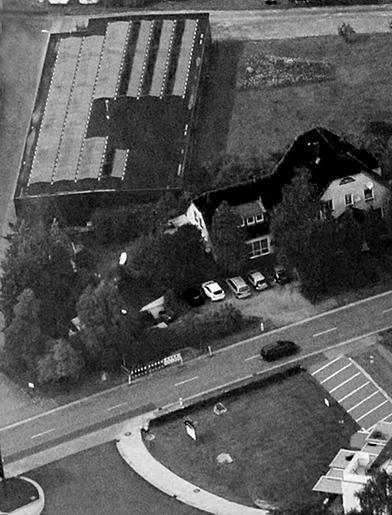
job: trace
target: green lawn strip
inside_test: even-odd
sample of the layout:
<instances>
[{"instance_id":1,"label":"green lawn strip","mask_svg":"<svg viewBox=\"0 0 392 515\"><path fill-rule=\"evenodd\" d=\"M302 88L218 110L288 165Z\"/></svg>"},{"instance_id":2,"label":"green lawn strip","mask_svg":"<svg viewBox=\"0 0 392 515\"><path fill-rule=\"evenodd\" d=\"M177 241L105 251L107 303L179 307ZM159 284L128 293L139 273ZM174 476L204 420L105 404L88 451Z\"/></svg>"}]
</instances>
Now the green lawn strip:
<instances>
[{"instance_id":1,"label":"green lawn strip","mask_svg":"<svg viewBox=\"0 0 392 515\"><path fill-rule=\"evenodd\" d=\"M32 484L20 478L10 478L0 482L0 511L8 513L28 504L35 500L37 500L39 496L36 487Z\"/></svg>"},{"instance_id":2,"label":"green lawn strip","mask_svg":"<svg viewBox=\"0 0 392 515\"><path fill-rule=\"evenodd\" d=\"M185 434L183 420L188 414L152 426L151 431L155 436L155 440L145 442L151 453L166 466L180 476L200 487L234 501L249 505L257 498L283 506L299 501L304 503L316 499L311 490L319 476L327 471L329 463L340 447L348 445L350 437L355 431L358 425L331 399L331 407L327 408L322 399L328 395L305 372L274 383L267 384L260 388L247 391L222 400L228 410L226 414L218 416L213 413L213 403L194 410L188 415L196 424L199 439L195 443ZM218 465L216 458L221 452L227 452L235 461L231 464Z\"/></svg>"},{"instance_id":3,"label":"green lawn strip","mask_svg":"<svg viewBox=\"0 0 392 515\"><path fill-rule=\"evenodd\" d=\"M309 37L286 40L273 40L254 42L217 42L214 50L210 86L205 102L207 109L202 110L198 129L203 136L199 142L200 161L208 159L221 150L246 157L284 151L299 134L315 126L324 126L340 134L359 134L369 120L389 120L392 112L392 63L388 56L392 36L388 34L362 35L355 43L347 44L338 36ZM243 70L243 56L263 52L268 56L283 57L320 62L330 66L333 78L324 81L284 86L261 86L256 89L240 90L236 88L236 79L233 75L233 66Z\"/></svg>"}]
</instances>

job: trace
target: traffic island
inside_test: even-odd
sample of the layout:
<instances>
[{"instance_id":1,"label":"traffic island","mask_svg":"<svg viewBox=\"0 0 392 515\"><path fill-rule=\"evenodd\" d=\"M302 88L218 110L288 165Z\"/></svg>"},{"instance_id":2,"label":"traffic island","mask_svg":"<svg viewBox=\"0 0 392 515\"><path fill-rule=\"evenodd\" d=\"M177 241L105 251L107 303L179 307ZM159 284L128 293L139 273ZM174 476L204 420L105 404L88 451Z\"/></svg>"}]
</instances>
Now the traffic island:
<instances>
[{"instance_id":1,"label":"traffic island","mask_svg":"<svg viewBox=\"0 0 392 515\"><path fill-rule=\"evenodd\" d=\"M8 478L0 482L0 515L38 515L43 511L44 505L44 494L42 488L33 480L21 476Z\"/></svg>"}]
</instances>

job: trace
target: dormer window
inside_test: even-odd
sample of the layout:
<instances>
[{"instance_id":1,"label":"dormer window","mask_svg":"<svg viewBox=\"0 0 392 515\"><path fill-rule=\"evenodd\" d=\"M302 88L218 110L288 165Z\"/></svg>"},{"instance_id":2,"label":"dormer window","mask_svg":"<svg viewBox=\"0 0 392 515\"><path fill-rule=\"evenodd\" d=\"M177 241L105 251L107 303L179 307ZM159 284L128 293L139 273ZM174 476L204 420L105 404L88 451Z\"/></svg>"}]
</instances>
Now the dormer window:
<instances>
[{"instance_id":1,"label":"dormer window","mask_svg":"<svg viewBox=\"0 0 392 515\"><path fill-rule=\"evenodd\" d=\"M353 194L350 193L345 195L345 205L347 206L349 206L353 205Z\"/></svg>"},{"instance_id":2,"label":"dormer window","mask_svg":"<svg viewBox=\"0 0 392 515\"><path fill-rule=\"evenodd\" d=\"M323 212L326 213L333 211L333 203L332 199L330 200L323 201L322 205L323 209Z\"/></svg>"},{"instance_id":3,"label":"dormer window","mask_svg":"<svg viewBox=\"0 0 392 515\"><path fill-rule=\"evenodd\" d=\"M260 214L257 214L255 218L256 222L256 223L260 223L264 221L264 217L263 213L258 213Z\"/></svg>"},{"instance_id":4,"label":"dormer window","mask_svg":"<svg viewBox=\"0 0 392 515\"><path fill-rule=\"evenodd\" d=\"M242 216L241 219L241 221L239 227L244 227L245 225L245 220Z\"/></svg>"},{"instance_id":5,"label":"dormer window","mask_svg":"<svg viewBox=\"0 0 392 515\"><path fill-rule=\"evenodd\" d=\"M364 197L365 201L370 201L374 199L374 193L373 188L366 187L364 190Z\"/></svg>"},{"instance_id":6,"label":"dormer window","mask_svg":"<svg viewBox=\"0 0 392 515\"><path fill-rule=\"evenodd\" d=\"M246 222L247 225L251 225L255 224L255 217L253 216L249 216L251 217L247 217Z\"/></svg>"}]
</instances>

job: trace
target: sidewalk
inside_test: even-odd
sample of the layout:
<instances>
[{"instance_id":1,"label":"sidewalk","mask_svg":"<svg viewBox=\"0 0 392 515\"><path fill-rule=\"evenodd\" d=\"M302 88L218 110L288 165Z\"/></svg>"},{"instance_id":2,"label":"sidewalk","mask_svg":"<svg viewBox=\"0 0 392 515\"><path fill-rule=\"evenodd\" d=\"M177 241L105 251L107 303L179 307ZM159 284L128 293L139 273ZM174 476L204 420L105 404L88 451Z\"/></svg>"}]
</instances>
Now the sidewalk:
<instances>
[{"instance_id":1,"label":"sidewalk","mask_svg":"<svg viewBox=\"0 0 392 515\"><path fill-rule=\"evenodd\" d=\"M130 422L116 444L119 452L122 457L133 470L145 480L166 494L184 503L203 511L217 515L268 515L269 511L250 507L232 502L201 489L177 476L152 457L144 445L140 430L148 424L148 420L152 418L145 415L134 419Z\"/></svg>"}]
</instances>

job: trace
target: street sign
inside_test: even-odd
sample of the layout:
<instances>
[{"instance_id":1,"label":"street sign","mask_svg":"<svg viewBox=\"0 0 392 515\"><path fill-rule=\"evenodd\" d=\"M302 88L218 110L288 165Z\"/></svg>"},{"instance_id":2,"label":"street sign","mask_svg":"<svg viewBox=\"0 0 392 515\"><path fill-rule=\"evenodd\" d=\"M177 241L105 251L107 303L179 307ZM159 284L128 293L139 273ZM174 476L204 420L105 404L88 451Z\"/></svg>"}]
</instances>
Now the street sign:
<instances>
[{"instance_id":1,"label":"street sign","mask_svg":"<svg viewBox=\"0 0 392 515\"><path fill-rule=\"evenodd\" d=\"M185 428L188 435L191 438L196 441L197 439L196 429L192 421L187 419L187 420L184 421Z\"/></svg>"}]
</instances>

